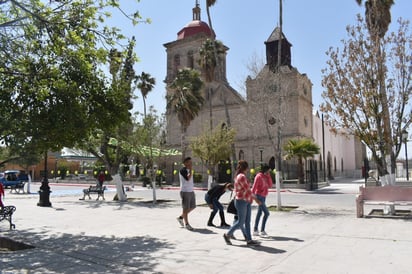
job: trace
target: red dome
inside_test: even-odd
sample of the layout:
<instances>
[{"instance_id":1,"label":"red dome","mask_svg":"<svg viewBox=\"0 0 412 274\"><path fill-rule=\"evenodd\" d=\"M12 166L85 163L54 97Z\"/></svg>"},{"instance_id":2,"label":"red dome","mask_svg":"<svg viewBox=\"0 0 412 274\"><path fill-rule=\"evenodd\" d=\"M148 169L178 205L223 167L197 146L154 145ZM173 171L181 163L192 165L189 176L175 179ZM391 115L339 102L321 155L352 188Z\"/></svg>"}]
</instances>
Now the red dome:
<instances>
[{"instance_id":1,"label":"red dome","mask_svg":"<svg viewBox=\"0 0 412 274\"><path fill-rule=\"evenodd\" d=\"M208 36L212 36L212 33L209 27L205 22L198 20L194 20L190 22L183 28L183 29L178 32L178 35L177 40L183 39L188 37L199 33L203 33L207 35Z\"/></svg>"}]
</instances>

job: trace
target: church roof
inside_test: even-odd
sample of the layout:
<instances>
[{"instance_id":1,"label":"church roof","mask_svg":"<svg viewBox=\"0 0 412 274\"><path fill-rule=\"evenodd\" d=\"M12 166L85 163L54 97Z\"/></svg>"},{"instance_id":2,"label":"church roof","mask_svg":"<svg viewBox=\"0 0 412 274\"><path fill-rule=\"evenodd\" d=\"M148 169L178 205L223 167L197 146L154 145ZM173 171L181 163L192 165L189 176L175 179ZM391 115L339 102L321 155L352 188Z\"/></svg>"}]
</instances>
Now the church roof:
<instances>
[{"instance_id":1,"label":"church roof","mask_svg":"<svg viewBox=\"0 0 412 274\"><path fill-rule=\"evenodd\" d=\"M179 31L177 35L178 35L177 40L179 40L195 35L199 33L203 33L207 35L208 36L212 36L212 32L208 25L204 22L200 20L194 20L190 22L183 28L183 29Z\"/></svg>"},{"instance_id":2,"label":"church roof","mask_svg":"<svg viewBox=\"0 0 412 274\"><path fill-rule=\"evenodd\" d=\"M183 29L178 32L178 35L177 40L180 40L197 34L202 33L210 37L211 36L213 35L211 30L207 23L201 21L201 9L200 9L198 1L196 1L196 5L195 6L192 10L193 14L193 18L192 21L187 24Z\"/></svg>"},{"instance_id":3,"label":"church roof","mask_svg":"<svg viewBox=\"0 0 412 274\"><path fill-rule=\"evenodd\" d=\"M266 42L264 43L267 43L277 41L278 41L280 36L282 40L288 41L286 42L290 44L286 37L285 36L283 32L282 31L281 37L280 34L280 28L278 27L276 27L270 35Z\"/></svg>"}]
</instances>

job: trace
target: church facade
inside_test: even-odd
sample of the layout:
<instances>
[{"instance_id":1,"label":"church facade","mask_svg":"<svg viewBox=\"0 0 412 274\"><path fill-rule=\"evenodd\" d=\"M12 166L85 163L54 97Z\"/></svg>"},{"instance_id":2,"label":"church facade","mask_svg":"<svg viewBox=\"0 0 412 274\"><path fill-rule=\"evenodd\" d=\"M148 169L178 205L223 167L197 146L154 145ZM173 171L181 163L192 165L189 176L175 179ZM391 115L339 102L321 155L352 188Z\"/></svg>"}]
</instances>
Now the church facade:
<instances>
[{"instance_id":1,"label":"church facade","mask_svg":"<svg viewBox=\"0 0 412 274\"><path fill-rule=\"evenodd\" d=\"M326 164L326 160L341 162L351 161L351 164L343 165L354 170L361 169L363 153L355 142L352 149L344 148L345 152L352 151L351 158L341 154L342 150L336 149L335 145L328 147L328 157L322 154L324 147L324 134L318 135L318 125L314 123L316 117L313 113L312 94L312 84L309 78L292 66L291 44L277 26L264 43L266 48L266 63L260 71L246 79L246 98L230 86L226 78L226 55L230 48L224 46L224 52L219 57L214 79L210 84L206 82L202 90L205 101L200 113L190 124L186 133L186 140L199 135L206 130L210 130L210 123L215 127L222 124L229 125L236 130L235 157L232 161L236 162L241 159L247 160L251 168L256 167L262 162L269 163L273 167L281 165L283 179L294 177L293 161L283 161L282 156L282 147L290 138L309 138L315 141L321 148L321 154L314 157L320 165L316 168L321 174L323 169L328 168L328 176L333 177L340 169L333 169L333 163ZM209 38L215 38L215 34L200 17L200 9L197 3L193 10L193 19L177 33L177 40L164 44L167 54L167 72L165 81L167 86L173 81L179 69L187 67L202 71L198 61L200 57L199 50L204 41ZM175 113L168 110L166 114L167 128L167 146L180 149L181 141L181 135L180 124ZM206 176L205 168L194 168ZM333 144L339 144L340 135L335 135L336 140ZM192 156L189 150L187 156ZM173 92L167 89L167 93ZM174 167L164 167L168 169Z\"/></svg>"}]
</instances>

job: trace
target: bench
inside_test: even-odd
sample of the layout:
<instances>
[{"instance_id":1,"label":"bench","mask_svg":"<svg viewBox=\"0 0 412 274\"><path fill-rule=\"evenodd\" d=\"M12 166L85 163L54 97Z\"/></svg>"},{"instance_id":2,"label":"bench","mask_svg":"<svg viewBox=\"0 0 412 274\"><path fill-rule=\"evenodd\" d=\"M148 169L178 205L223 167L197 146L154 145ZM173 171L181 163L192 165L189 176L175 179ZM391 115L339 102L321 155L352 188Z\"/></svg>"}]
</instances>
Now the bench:
<instances>
[{"instance_id":1,"label":"bench","mask_svg":"<svg viewBox=\"0 0 412 274\"><path fill-rule=\"evenodd\" d=\"M369 187L360 186L359 193L356 198L356 207L357 217L359 218L364 216L364 205L380 205L389 207L389 212L392 216L395 212L395 206L398 205L403 206L407 206L412 205L412 187L408 186L401 186L388 185L384 186L367 186Z\"/></svg>"},{"instance_id":2,"label":"bench","mask_svg":"<svg viewBox=\"0 0 412 274\"><path fill-rule=\"evenodd\" d=\"M12 222L12 216L16 209L16 207L14 206L5 206L2 208L0 208L0 221L6 220L9 221L10 226L10 230L15 228L15 226Z\"/></svg>"},{"instance_id":3,"label":"bench","mask_svg":"<svg viewBox=\"0 0 412 274\"><path fill-rule=\"evenodd\" d=\"M90 194L96 194L98 195L96 200L100 200L99 199L101 196L103 200L105 200L104 196L104 192L106 189L106 187L104 186L97 185L95 186L90 186L89 188L85 189L83 189L83 194L84 194L83 198L78 199L81 200L85 200L85 197L88 196L90 200L91 198Z\"/></svg>"},{"instance_id":4,"label":"bench","mask_svg":"<svg viewBox=\"0 0 412 274\"><path fill-rule=\"evenodd\" d=\"M24 187L26 183L27 182L20 182L18 183L10 186L10 192L11 194L14 189L15 193L20 193L20 192L24 193Z\"/></svg>"}]
</instances>

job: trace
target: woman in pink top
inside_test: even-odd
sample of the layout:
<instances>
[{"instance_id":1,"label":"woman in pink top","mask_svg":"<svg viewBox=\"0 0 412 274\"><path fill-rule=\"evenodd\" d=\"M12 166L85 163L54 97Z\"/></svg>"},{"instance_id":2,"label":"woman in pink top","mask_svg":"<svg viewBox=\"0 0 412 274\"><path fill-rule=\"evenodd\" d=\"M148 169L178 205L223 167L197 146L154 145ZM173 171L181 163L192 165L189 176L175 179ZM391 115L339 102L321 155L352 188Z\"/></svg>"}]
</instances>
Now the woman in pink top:
<instances>
[{"instance_id":1,"label":"woman in pink top","mask_svg":"<svg viewBox=\"0 0 412 274\"><path fill-rule=\"evenodd\" d=\"M5 194L3 185L0 181L0 206L2 210L4 206L4 205L2 201L2 196L6 195Z\"/></svg>"},{"instance_id":2,"label":"woman in pink top","mask_svg":"<svg viewBox=\"0 0 412 274\"><path fill-rule=\"evenodd\" d=\"M247 245L257 245L260 243L251 239L251 233L250 227L251 213L251 205L254 199L259 205L259 202L251 191L250 187L250 183L246 175L248 168L248 164L245 160L240 160L236 171L234 187L235 193L235 205L238 214L238 218L230 228L228 232L223 235L226 244L231 245L231 239L233 238L233 234L235 230L240 229L245 237L246 239Z\"/></svg>"},{"instance_id":3,"label":"woman in pink top","mask_svg":"<svg viewBox=\"0 0 412 274\"><path fill-rule=\"evenodd\" d=\"M270 168L267 164L263 164L259 173L256 175L252 189L252 191L256 196L256 197L260 202L255 220L254 227L254 231L253 235L258 237L259 233L258 228L262 212L264 213L262 222L260 236L267 236L267 233L265 231L265 226L268 218L270 214L266 206L265 200L268 193L269 188L273 187L273 182L270 173Z\"/></svg>"}]
</instances>

